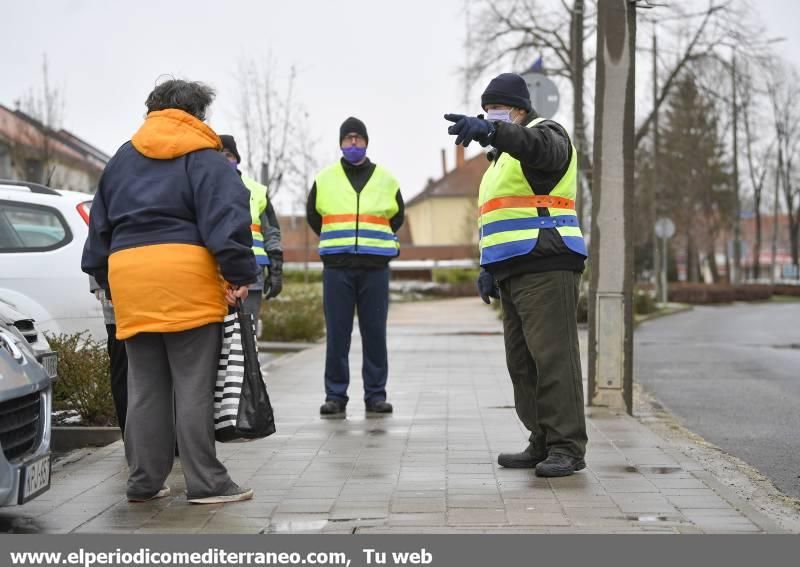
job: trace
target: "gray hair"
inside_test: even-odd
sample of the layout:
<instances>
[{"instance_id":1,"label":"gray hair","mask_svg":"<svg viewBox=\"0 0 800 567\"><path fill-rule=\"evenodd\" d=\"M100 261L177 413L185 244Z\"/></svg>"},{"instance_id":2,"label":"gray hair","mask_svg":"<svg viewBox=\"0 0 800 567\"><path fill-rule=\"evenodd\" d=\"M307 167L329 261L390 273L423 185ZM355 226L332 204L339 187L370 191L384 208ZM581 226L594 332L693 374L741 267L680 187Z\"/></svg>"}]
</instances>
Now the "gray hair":
<instances>
[{"instance_id":1,"label":"gray hair","mask_svg":"<svg viewBox=\"0 0 800 567\"><path fill-rule=\"evenodd\" d=\"M216 94L214 89L203 83L186 81L178 79L170 79L156 86L148 96L145 102L148 112L173 108L185 111L202 121L206 119L206 113Z\"/></svg>"}]
</instances>

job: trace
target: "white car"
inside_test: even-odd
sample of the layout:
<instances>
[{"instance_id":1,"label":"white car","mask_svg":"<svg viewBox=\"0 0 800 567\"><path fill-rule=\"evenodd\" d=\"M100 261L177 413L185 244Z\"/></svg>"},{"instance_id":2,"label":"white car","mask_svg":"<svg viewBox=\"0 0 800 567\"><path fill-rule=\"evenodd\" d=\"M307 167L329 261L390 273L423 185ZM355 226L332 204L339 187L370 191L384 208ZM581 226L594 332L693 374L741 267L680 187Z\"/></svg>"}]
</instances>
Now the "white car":
<instances>
[{"instance_id":1,"label":"white car","mask_svg":"<svg viewBox=\"0 0 800 567\"><path fill-rule=\"evenodd\" d=\"M95 341L106 341L106 333L101 306L89 289L89 278L80 268L83 247L88 233L88 221L92 195L70 191L59 191L33 183L0 180L0 298L34 320L42 331L53 334L70 334L88 330Z\"/></svg>"}]
</instances>

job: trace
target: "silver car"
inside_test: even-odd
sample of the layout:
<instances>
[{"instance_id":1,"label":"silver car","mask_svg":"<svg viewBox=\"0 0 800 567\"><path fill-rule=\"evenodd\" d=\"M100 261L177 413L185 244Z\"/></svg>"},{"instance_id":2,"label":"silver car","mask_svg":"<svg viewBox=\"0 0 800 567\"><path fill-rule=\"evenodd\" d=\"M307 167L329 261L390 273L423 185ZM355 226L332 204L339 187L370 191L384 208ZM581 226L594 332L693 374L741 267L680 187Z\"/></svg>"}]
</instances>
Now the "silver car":
<instances>
[{"instance_id":1,"label":"silver car","mask_svg":"<svg viewBox=\"0 0 800 567\"><path fill-rule=\"evenodd\" d=\"M0 300L0 506L23 504L49 489L50 483L50 451L52 396L52 383L57 374L56 355L50 351L45 338L38 331L34 323Z\"/></svg>"}]
</instances>

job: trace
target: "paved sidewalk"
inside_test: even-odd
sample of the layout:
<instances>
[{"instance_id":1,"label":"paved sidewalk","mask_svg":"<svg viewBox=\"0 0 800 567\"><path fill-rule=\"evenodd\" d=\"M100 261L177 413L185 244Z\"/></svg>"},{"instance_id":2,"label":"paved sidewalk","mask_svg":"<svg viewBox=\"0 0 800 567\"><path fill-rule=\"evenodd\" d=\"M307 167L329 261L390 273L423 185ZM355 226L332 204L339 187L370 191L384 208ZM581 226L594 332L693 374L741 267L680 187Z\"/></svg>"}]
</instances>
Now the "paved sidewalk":
<instances>
[{"instance_id":1,"label":"paved sidewalk","mask_svg":"<svg viewBox=\"0 0 800 567\"><path fill-rule=\"evenodd\" d=\"M254 501L230 505L194 506L187 503L179 464L168 481L175 496L150 503L131 505L124 500L126 473L121 442L106 447L54 471L52 490L22 508L0 510L0 519L18 531L148 533L272 533L277 532L394 533L565 533L585 532L758 533L780 531L777 525L734 495L698 465L633 418L594 408L588 409L590 441L585 471L563 479L539 479L529 470L506 470L496 466L496 453L524 448L527 436L514 412L511 387L505 368L501 330L495 312L473 299L393 305L391 310L389 396L397 411L391 418L365 418L361 399L360 342L354 337L351 359L353 374L348 420L321 420L317 412L323 397L324 346L279 359L269 370L268 385L276 412L278 433L266 440L217 446L235 481L256 489Z\"/></svg>"}]
</instances>

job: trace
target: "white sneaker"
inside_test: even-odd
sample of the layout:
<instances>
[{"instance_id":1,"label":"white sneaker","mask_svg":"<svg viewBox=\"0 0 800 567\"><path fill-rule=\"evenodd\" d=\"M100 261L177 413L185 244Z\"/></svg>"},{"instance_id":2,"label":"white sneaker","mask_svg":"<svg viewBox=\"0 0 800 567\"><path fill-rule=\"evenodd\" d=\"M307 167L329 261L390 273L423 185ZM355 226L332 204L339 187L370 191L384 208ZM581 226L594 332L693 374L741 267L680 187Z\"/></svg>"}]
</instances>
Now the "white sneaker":
<instances>
[{"instance_id":1,"label":"white sneaker","mask_svg":"<svg viewBox=\"0 0 800 567\"><path fill-rule=\"evenodd\" d=\"M150 497L144 498L133 497L135 498L128 497L128 501L134 503L138 503L145 502L165 497L170 495L172 490L167 486L163 486L156 494Z\"/></svg>"},{"instance_id":2,"label":"white sneaker","mask_svg":"<svg viewBox=\"0 0 800 567\"><path fill-rule=\"evenodd\" d=\"M237 484L233 484L230 488L222 494L214 496L195 498L188 498L188 502L195 504L216 504L243 501L252 499L254 495L254 490L247 488L240 488Z\"/></svg>"}]
</instances>

